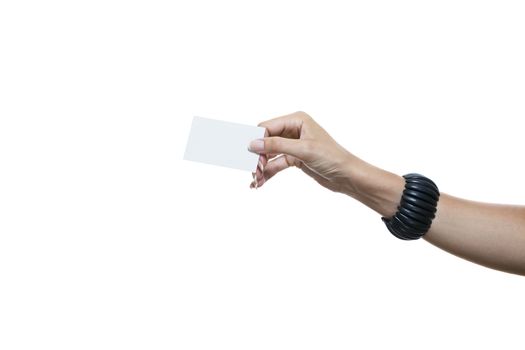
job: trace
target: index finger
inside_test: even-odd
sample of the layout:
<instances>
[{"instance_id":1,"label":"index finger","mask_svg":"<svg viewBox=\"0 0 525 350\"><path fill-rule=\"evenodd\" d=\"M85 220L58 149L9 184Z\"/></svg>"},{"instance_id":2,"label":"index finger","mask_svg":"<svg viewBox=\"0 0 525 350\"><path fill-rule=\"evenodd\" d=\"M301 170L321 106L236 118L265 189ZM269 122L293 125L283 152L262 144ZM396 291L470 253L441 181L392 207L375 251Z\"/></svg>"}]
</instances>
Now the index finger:
<instances>
[{"instance_id":1,"label":"index finger","mask_svg":"<svg viewBox=\"0 0 525 350\"><path fill-rule=\"evenodd\" d=\"M307 117L305 113L301 112L297 112L279 117L260 123L258 126L265 127L268 133L269 134L265 136L281 136L281 137L297 139L300 138L302 125Z\"/></svg>"}]
</instances>

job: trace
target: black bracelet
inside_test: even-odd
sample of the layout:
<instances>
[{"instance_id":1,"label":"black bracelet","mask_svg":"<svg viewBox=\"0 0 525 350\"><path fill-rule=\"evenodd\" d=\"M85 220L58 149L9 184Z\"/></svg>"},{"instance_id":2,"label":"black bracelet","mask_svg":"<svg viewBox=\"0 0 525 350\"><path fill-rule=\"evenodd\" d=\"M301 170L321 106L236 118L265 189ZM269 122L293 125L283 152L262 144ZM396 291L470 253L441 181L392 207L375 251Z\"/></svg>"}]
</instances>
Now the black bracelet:
<instances>
[{"instance_id":1,"label":"black bracelet","mask_svg":"<svg viewBox=\"0 0 525 350\"><path fill-rule=\"evenodd\" d=\"M435 215L440 194L438 188L433 181L419 174L408 174L403 176L405 180L405 188L396 214L390 219L382 218L388 229L395 237L405 240L413 240L421 238L430 228L433 219Z\"/></svg>"}]
</instances>

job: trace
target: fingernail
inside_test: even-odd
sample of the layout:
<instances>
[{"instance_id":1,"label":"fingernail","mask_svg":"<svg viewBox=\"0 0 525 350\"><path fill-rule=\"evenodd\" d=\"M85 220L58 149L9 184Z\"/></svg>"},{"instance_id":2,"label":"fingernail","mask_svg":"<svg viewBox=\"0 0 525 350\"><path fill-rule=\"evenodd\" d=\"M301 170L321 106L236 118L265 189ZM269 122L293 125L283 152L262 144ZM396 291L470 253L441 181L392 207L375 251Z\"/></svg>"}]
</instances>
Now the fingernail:
<instances>
[{"instance_id":1,"label":"fingernail","mask_svg":"<svg viewBox=\"0 0 525 350\"><path fill-rule=\"evenodd\" d=\"M256 139L256 140L251 141L248 147L248 150L251 152L255 153L259 153L263 151L264 149L264 140L260 139Z\"/></svg>"}]
</instances>

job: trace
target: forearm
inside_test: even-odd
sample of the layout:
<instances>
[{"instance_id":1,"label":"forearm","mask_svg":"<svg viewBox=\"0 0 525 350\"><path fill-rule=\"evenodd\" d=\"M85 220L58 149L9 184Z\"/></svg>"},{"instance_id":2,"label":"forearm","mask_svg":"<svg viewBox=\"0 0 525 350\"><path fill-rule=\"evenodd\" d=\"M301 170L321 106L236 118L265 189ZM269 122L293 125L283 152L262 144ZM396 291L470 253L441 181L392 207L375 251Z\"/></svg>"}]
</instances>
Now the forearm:
<instances>
[{"instance_id":1,"label":"forearm","mask_svg":"<svg viewBox=\"0 0 525 350\"><path fill-rule=\"evenodd\" d=\"M451 253L476 263L492 268L508 272L525 275L525 206L500 205L476 202L458 198L442 193L439 201L435 218L429 231L424 237L429 242ZM385 217L390 217L395 214L404 188L404 178L370 165L355 157L351 156L349 160L347 172L349 181L342 186L343 192L355 198Z\"/></svg>"},{"instance_id":2,"label":"forearm","mask_svg":"<svg viewBox=\"0 0 525 350\"><path fill-rule=\"evenodd\" d=\"M501 205L476 202L442 194L438 205L438 209L430 231L424 236L427 241L453 254L488 267L508 272L525 275L525 207L521 206Z\"/></svg>"}]
</instances>

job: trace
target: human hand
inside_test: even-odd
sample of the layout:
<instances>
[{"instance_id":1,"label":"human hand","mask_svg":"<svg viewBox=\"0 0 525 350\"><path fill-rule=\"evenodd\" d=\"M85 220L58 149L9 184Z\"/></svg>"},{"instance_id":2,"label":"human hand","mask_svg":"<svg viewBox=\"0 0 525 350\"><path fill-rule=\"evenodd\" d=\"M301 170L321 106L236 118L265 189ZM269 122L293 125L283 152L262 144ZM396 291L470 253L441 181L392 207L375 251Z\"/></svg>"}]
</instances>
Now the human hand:
<instances>
[{"instance_id":1,"label":"human hand","mask_svg":"<svg viewBox=\"0 0 525 350\"><path fill-rule=\"evenodd\" d=\"M300 169L323 186L333 191L343 192L343 188L347 181L352 163L359 160L337 143L330 135L305 112L297 112L260 123L259 126L266 128L266 134L263 139L253 140L248 147L249 151L260 154L259 162L255 177L250 187L259 187L279 172L289 167L294 166Z\"/></svg>"}]
</instances>

